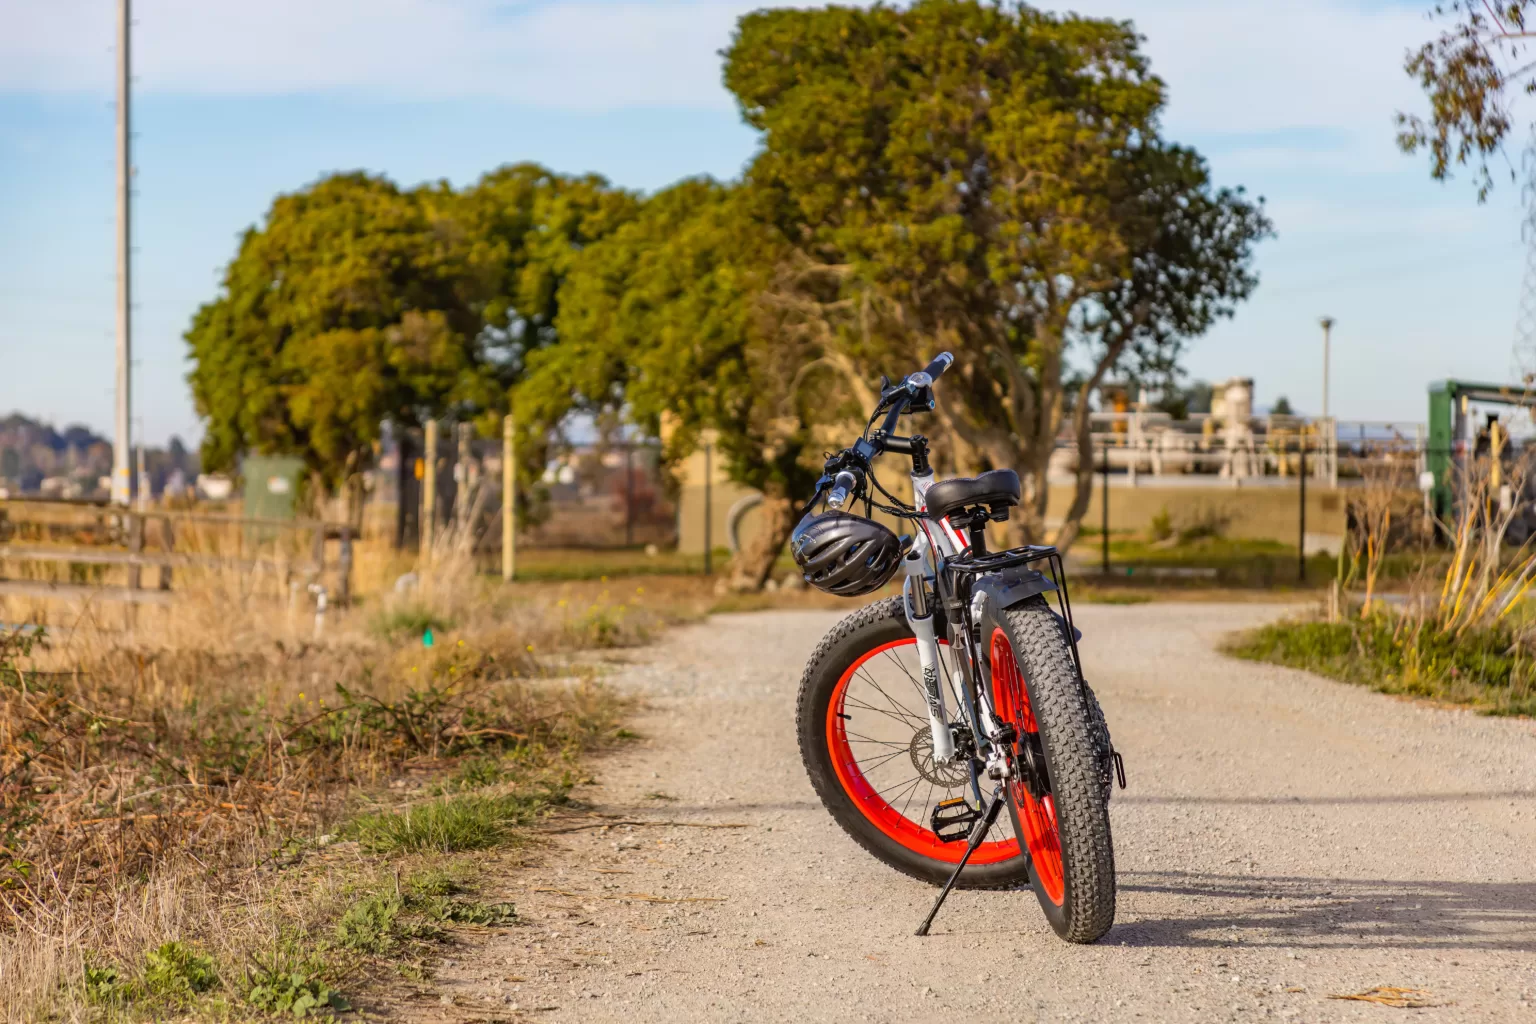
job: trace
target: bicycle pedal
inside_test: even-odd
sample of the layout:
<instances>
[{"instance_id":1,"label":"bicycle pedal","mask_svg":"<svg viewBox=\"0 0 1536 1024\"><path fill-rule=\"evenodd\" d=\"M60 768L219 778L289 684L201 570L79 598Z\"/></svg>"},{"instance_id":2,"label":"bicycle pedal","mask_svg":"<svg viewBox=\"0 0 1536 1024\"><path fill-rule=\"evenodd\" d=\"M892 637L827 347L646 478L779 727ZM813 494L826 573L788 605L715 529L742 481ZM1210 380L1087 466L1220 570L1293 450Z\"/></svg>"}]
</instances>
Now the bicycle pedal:
<instances>
[{"instance_id":1,"label":"bicycle pedal","mask_svg":"<svg viewBox=\"0 0 1536 1024\"><path fill-rule=\"evenodd\" d=\"M982 812L972 806L963 798L956 798L937 803L931 813L931 823L932 829L939 841L946 843L963 841L969 838L973 826L982 816Z\"/></svg>"}]
</instances>

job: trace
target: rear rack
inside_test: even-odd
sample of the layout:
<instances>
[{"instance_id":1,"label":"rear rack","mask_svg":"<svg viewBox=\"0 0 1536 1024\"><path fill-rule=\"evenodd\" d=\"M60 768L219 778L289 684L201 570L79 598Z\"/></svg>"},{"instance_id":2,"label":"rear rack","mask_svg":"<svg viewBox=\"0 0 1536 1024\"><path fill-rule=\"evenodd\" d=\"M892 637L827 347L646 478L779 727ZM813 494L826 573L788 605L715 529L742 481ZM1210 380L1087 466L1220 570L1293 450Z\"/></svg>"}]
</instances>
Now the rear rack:
<instances>
[{"instance_id":1,"label":"rear rack","mask_svg":"<svg viewBox=\"0 0 1536 1024\"><path fill-rule=\"evenodd\" d=\"M1030 566L1042 562L1046 563L1044 575L1053 585L1056 596L1057 610L1065 625L1065 633L1080 683L1084 678L1077 642L1078 633L1073 622L1071 606L1063 560L1057 547L1044 545L1030 545L1005 551L975 556L961 555L944 561L944 572L950 576L949 590L957 598L968 601L971 582L975 577L987 573Z\"/></svg>"}]
</instances>

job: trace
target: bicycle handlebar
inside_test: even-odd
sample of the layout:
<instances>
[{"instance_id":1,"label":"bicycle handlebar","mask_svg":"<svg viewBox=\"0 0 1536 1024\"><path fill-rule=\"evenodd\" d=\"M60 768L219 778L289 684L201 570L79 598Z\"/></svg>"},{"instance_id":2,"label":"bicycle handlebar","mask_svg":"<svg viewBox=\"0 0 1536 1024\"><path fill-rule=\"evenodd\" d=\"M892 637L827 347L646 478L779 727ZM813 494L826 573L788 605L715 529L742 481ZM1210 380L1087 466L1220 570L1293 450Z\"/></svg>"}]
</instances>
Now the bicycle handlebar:
<instances>
[{"instance_id":1,"label":"bicycle handlebar","mask_svg":"<svg viewBox=\"0 0 1536 1024\"><path fill-rule=\"evenodd\" d=\"M952 354L946 351L935 357L922 372L926 373L932 381L936 381L949 367L953 362L954 358Z\"/></svg>"},{"instance_id":2,"label":"bicycle handlebar","mask_svg":"<svg viewBox=\"0 0 1536 1024\"><path fill-rule=\"evenodd\" d=\"M885 422L872 438L861 438L857 444L830 457L814 494L800 514L807 514L824 492L827 496L826 504L829 509L839 510L851 500L857 500L862 491L864 473L868 471L873 460L885 450L885 439L891 436L898 420L915 401L918 411L928 411L934 407L933 384L953 363L953 354L944 352L933 358L924 370L910 374L892 386L882 377L883 390L875 414L886 412ZM908 438L895 440L909 443L903 451L912 452Z\"/></svg>"},{"instance_id":3,"label":"bicycle handlebar","mask_svg":"<svg viewBox=\"0 0 1536 1024\"><path fill-rule=\"evenodd\" d=\"M828 495L827 502L828 507L835 510L841 509L846 502L851 491L857 487L858 481L854 474L844 469L838 473L834 481L834 486Z\"/></svg>"}]
</instances>

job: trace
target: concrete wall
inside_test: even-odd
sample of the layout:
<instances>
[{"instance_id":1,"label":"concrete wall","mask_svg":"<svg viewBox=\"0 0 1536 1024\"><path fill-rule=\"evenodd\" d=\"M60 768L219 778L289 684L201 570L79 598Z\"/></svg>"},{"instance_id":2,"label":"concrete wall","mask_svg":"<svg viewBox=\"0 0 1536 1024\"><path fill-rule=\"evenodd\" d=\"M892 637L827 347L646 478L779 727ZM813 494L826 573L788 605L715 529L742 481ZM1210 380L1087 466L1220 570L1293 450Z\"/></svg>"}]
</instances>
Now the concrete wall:
<instances>
[{"instance_id":1,"label":"concrete wall","mask_svg":"<svg viewBox=\"0 0 1536 1024\"><path fill-rule=\"evenodd\" d=\"M1123 531L1146 532L1156 516L1166 509L1175 526L1213 513L1227 519L1226 537L1271 540L1294 545L1299 533L1300 493L1293 480L1235 486L1229 481L1187 476L1172 478L1139 477L1133 487L1128 477L1110 477L1110 529L1115 534ZM1331 489L1309 480L1307 490L1307 550L1336 550L1345 532L1346 488ZM679 502L680 551L702 552L704 516L703 451L688 458L679 476L683 482ZM713 545L718 549L728 546L728 516L733 503L755 492L727 480L718 457L712 459L711 513ZM1075 489L1071 483L1051 484L1046 518L1053 527L1069 508ZM1103 514L1098 476L1083 525L1097 530ZM744 544L756 528L756 509L746 512L740 527ZM878 516L897 533L911 532L911 526ZM909 499L910 489L903 477L894 493ZM892 487L898 480L886 474L881 480Z\"/></svg>"},{"instance_id":2,"label":"concrete wall","mask_svg":"<svg viewBox=\"0 0 1536 1024\"><path fill-rule=\"evenodd\" d=\"M1252 483L1237 488L1228 480L1209 486L1200 477L1164 478L1140 477L1134 487L1126 477L1110 477L1110 532L1148 530L1154 518L1166 509L1175 525L1214 510L1230 520L1224 535L1234 538L1274 540L1294 544L1299 534L1300 492L1293 479L1277 484ZM1345 488L1331 489L1308 480L1306 524L1308 536L1341 537L1345 531ZM1053 524L1059 521L1070 505L1076 490L1071 484L1051 484L1046 517ZM1102 515L1101 478L1096 477L1093 496L1083 525L1098 529Z\"/></svg>"}]
</instances>

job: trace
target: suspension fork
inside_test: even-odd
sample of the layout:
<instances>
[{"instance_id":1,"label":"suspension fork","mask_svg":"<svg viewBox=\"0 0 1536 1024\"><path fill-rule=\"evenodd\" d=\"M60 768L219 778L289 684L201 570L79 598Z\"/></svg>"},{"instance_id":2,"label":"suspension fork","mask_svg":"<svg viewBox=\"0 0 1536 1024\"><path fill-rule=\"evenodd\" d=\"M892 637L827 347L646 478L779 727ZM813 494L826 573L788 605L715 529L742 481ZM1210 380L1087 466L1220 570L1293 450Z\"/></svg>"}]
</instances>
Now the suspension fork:
<instances>
[{"instance_id":1,"label":"suspension fork","mask_svg":"<svg viewBox=\"0 0 1536 1024\"><path fill-rule=\"evenodd\" d=\"M943 689L939 680L939 654L933 612L926 586L927 561L919 547L915 546L904 558L903 565L906 576L903 587L905 613L909 626L916 637L925 699L928 707L929 721L935 763L943 764L952 760L955 753L954 739L949 726Z\"/></svg>"}]
</instances>

